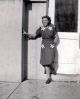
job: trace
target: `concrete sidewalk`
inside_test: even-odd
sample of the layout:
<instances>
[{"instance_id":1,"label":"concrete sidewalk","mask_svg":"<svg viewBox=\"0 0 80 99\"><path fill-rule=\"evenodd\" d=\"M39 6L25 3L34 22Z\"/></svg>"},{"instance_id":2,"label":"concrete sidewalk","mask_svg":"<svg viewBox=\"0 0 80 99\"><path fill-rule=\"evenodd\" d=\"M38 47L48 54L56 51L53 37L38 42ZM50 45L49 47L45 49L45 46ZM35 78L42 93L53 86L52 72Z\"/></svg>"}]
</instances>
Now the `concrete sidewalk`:
<instances>
[{"instance_id":1,"label":"concrete sidewalk","mask_svg":"<svg viewBox=\"0 0 80 99\"><path fill-rule=\"evenodd\" d=\"M45 84L45 80L26 80L28 81L24 81L23 83L7 83L1 82L0 85L0 99L80 99L80 83L74 82L58 81L53 81L49 84L47 84L49 85Z\"/></svg>"},{"instance_id":2,"label":"concrete sidewalk","mask_svg":"<svg viewBox=\"0 0 80 99\"><path fill-rule=\"evenodd\" d=\"M16 89L17 88L19 87L20 83L16 83L4 82L0 82L0 99L9 99L9 98L11 95Z\"/></svg>"}]
</instances>

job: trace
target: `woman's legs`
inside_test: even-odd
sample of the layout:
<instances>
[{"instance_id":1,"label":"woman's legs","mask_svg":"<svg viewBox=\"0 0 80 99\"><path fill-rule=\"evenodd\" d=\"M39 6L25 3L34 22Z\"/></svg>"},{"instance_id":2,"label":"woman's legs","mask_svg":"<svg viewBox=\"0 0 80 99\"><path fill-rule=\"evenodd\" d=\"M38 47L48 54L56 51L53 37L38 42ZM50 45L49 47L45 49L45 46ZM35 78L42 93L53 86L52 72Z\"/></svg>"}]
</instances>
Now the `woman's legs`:
<instances>
[{"instance_id":1,"label":"woman's legs","mask_svg":"<svg viewBox=\"0 0 80 99\"><path fill-rule=\"evenodd\" d=\"M44 68L46 69L47 79L51 78L50 72L50 68L47 66Z\"/></svg>"},{"instance_id":2,"label":"woman's legs","mask_svg":"<svg viewBox=\"0 0 80 99\"><path fill-rule=\"evenodd\" d=\"M46 69L47 79L46 84L49 84L51 81L51 77L50 70L49 66L46 66L45 69Z\"/></svg>"}]
</instances>

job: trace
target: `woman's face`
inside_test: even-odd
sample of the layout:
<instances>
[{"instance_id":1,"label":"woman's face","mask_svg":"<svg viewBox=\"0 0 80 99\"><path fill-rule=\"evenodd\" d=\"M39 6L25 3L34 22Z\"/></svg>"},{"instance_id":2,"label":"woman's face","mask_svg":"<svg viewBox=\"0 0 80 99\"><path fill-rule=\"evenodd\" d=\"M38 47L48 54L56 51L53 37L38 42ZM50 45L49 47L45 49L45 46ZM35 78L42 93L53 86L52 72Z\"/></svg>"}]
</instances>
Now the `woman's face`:
<instances>
[{"instance_id":1,"label":"woman's face","mask_svg":"<svg viewBox=\"0 0 80 99\"><path fill-rule=\"evenodd\" d=\"M43 18L42 21L42 23L44 27L48 26L49 21L48 20L47 18Z\"/></svg>"}]
</instances>

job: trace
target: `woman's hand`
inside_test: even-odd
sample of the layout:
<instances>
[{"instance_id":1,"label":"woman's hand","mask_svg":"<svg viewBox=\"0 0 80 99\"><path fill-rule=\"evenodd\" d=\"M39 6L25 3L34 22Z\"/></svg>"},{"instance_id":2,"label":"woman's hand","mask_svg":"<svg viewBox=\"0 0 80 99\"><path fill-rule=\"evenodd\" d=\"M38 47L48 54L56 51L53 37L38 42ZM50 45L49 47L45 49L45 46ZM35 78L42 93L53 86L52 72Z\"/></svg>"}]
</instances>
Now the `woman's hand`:
<instances>
[{"instance_id":1,"label":"woman's hand","mask_svg":"<svg viewBox=\"0 0 80 99\"><path fill-rule=\"evenodd\" d=\"M28 33L24 31L23 33L24 35L28 35Z\"/></svg>"},{"instance_id":2,"label":"woman's hand","mask_svg":"<svg viewBox=\"0 0 80 99\"><path fill-rule=\"evenodd\" d=\"M23 35L29 37L29 34L27 32L23 31Z\"/></svg>"},{"instance_id":3,"label":"woman's hand","mask_svg":"<svg viewBox=\"0 0 80 99\"><path fill-rule=\"evenodd\" d=\"M58 34L55 35L54 44L57 46L60 42Z\"/></svg>"},{"instance_id":4,"label":"woman's hand","mask_svg":"<svg viewBox=\"0 0 80 99\"><path fill-rule=\"evenodd\" d=\"M31 39L35 40L36 38L36 34L30 34L24 31L23 30L23 35L29 39L30 40Z\"/></svg>"}]
</instances>

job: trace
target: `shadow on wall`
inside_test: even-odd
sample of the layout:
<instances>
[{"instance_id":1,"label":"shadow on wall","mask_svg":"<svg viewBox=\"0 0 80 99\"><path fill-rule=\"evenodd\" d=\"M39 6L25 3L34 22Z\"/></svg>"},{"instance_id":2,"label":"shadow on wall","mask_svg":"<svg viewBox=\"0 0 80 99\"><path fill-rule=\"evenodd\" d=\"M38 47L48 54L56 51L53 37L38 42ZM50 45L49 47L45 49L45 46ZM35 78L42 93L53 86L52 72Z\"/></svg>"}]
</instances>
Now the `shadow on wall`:
<instances>
[{"instance_id":1,"label":"shadow on wall","mask_svg":"<svg viewBox=\"0 0 80 99\"><path fill-rule=\"evenodd\" d=\"M26 2L27 0L25 0L23 1L23 19L22 20L23 23L22 23L22 68L21 68L21 79L22 81L27 80L28 77L27 77L27 74L28 74L28 38L25 35L23 35L23 31L26 31L28 33L28 23L29 23L28 20L29 20L29 10L32 10L32 4L30 4L29 8L26 7L28 6L28 3ZM28 0L29 1L29 0Z\"/></svg>"}]
</instances>

